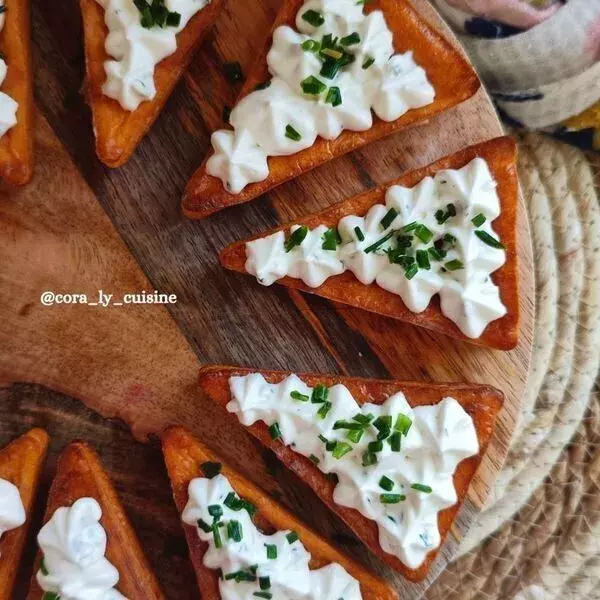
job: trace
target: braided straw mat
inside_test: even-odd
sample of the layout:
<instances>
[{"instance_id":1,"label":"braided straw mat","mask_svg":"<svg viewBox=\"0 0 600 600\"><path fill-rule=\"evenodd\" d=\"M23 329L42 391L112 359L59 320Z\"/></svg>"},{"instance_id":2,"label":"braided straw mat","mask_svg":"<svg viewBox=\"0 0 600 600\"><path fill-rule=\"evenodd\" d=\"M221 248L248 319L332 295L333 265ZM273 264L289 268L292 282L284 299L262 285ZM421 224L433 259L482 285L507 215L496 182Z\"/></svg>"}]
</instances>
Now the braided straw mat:
<instances>
[{"instance_id":1,"label":"braided straw mat","mask_svg":"<svg viewBox=\"0 0 600 600\"><path fill-rule=\"evenodd\" d=\"M517 136L520 143L519 171L529 216L534 252L537 305L536 327L531 370L520 423L517 427L507 462L487 505L461 545L459 557L424 595L429 600L600 600L600 395L598 375L600 364L600 208L594 180L594 169L581 151L539 134L528 133Z\"/></svg>"}]
</instances>

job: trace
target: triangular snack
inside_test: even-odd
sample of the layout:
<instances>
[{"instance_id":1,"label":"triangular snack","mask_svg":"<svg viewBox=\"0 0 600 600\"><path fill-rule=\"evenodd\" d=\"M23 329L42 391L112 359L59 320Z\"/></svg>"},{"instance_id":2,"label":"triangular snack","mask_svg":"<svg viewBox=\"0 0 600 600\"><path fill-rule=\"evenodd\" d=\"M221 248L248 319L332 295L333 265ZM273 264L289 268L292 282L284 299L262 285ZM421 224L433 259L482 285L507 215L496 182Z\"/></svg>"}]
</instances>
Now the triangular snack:
<instances>
[{"instance_id":1,"label":"triangular snack","mask_svg":"<svg viewBox=\"0 0 600 600\"><path fill-rule=\"evenodd\" d=\"M165 598L144 554L141 546L121 504L116 492L95 451L86 442L76 441L67 446L59 458L55 477L50 490L44 520L44 524L50 520L58 508L70 507L81 498L94 498L100 505L103 514L100 522L107 534L107 544L106 557L119 572L118 591L130 600L147 600ZM39 551L27 599L32 600L39 600L44 593L37 582L36 575L40 568L42 557Z\"/></svg>"},{"instance_id":2,"label":"triangular snack","mask_svg":"<svg viewBox=\"0 0 600 600\"><path fill-rule=\"evenodd\" d=\"M397 392L403 392L412 408L418 406L436 404L448 395L454 398L472 419L479 443L479 453L461 461L455 471L453 480L458 502L438 513L438 526L441 539L440 546L428 552L422 564L417 569L411 569L394 555L383 550L379 542L378 525L354 509L337 504L333 499L333 493L336 483L326 475L308 458L298 453L278 440L273 440L265 423L259 420L247 429L262 444L273 451L283 463L309 485L327 506L341 517L355 534L378 557L411 581L420 581L425 578L431 565L443 544L467 495L472 480L481 462L494 431L496 418L503 405L503 394L491 386L460 383L439 384L435 383L391 381L318 374L297 374L306 385L313 387L320 383L328 388L336 384L343 384L359 404L369 403L380 404ZM217 365L204 367L200 372L199 381L201 388L212 400L224 407L232 400L228 378L235 376L244 376L257 371L251 369ZM278 383L290 376L290 372L259 370L268 383ZM239 423L236 416L232 414L232 420Z\"/></svg>"},{"instance_id":3,"label":"triangular snack","mask_svg":"<svg viewBox=\"0 0 600 600\"><path fill-rule=\"evenodd\" d=\"M220 11L224 0L213 0L193 16L187 25L177 36L177 50L155 66L154 77L157 95L151 100L142 102L136 110L132 111L125 110L117 101L103 94L102 87L106 79L104 62L110 58L105 51L105 42L108 31L104 19L105 11L96 0L80 0L83 24L87 78L86 90L87 100L91 108L94 130L96 138L96 151L100 160L109 167L118 167L127 162L160 113L170 95L192 59L195 51L210 29Z\"/></svg>"},{"instance_id":4,"label":"triangular snack","mask_svg":"<svg viewBox=\"0 0 600 600\"><path fill-rule=\"evenodd\" d=\"M510 137L502 137L469 147L417 170L406 173L397 179L386 184L334 205L324 211L307 216L293 222L311 229L321 224L335 228L344 216L353 215L364 216L373 205L385 203L386 192L393 184L412 188L425 177L445 169L459 169L478 157L486 160L491 174L496 180L501 213L493 222L493 227L505 246L506 258L505 264L491 274L491 279L499 290L500 298L506 309L505 315L490 322L478 338L467 337L454 322L442 314L438 295L434 295L426 309L421 313L412 312L404 303L399 295L386 290L375 283L368 285L363 284L349 271L328 278L320 287L312 288L304 284L302 280L289 277L282 278L277 282L289 287L318 295L327 299L403 321L476 344L504 350L513 349L518 342L519 322L518 262L516 238L518 191L516 164L516 145ZM252 239L262 238L280 230L288 231L291 223L231 245L223 250L220 255L221 264L228 269L245 273L246 251L245 244Z\"/></svg>"},{"instance_id":5,"label":"triangular snack","mask_svg":"<svg viewBox=\"0 0 600 600\"><path fill-rule=\"evenodd\" d=\"M34 115L31 44L30 0L5 0L4 4L6 8L4 26L0 34L0 52L4 55L8 68L7 75L0 89L18 103L17 116L17 123L0 138L0 178L12 185L23 185L30 181L34 168Z\"/></svg>"},{"instance_id":6,"label":"triangular snack","mask_svg":"<svg viewBox=\"0 0 600 600\"><path fill-rule=\"evenodd\" d=\"M272 156L268 158L269 174L263 181L248 184L239 194L231 194L225 189L221 180L208 174L206 170L206 163L212 152L208 154L201 166L187 184L182 204L183 211L190 218L202 218L229 206L249 201L279 185L335 158L399 131L423 122L473 96L480 86L478 77L460 51L453 46L416 12L408 0L376 0L365 4L365 12L379 9L383 12L388 26L392 32L395 53L412 52L416 63L425 69L428 78L435 90L435 98L433 102L423 107L410 110L394 121L386 122L374 116L372 127L365 131L344 131L334 140L328 140L318 137L311 147L289 156ZM270 78L266 58L272 43L272 33L268 38L241 91L238 102L262 83ZM285 0L274 22L273 30L282 25L293 26L296 15L305 0Z\"/></svg>"},{"instance_id":7,"label":"triangular snack","mask_svg":"<svg viewBox=\"0 0 600 600\"><path fill-rule=\"evenodd\" d=\"M13 589L21 558L27 538L39 482L48 447L49 439L45 431L41 429L32 429L0 450L0 479L8 481L18 488L27 519L24 525L3 534L0 540L0 600L10 600L13 596Z\"/></svg>"},{"instance_id":8,"label":"triangular snack","mask_svg":"<svg viewBox=\"0 0 600 600\"><path fill-rule=\"evenodd\" d=\"M253 520L264 533L270 530L292 530L298 533L301 541L312 556L310 564L312 570L330 563L338 563L360 583L363 600L397 600L398 595L386 582L371 574L358 564L333 547L330 543L304 525L293 515L263 491L228 466L194 436L182 427L171 427L162 434L162 446L176 504L181 514L188 500L188 487L191 480L197 477L203 477L201 465L206 462L221 463L222 472L240 498L251 502L258 510ZM200 540L194 527L183 524L201 596L205 600L220 600L217 571L207 568L202 561L209 544Z\"/></svg>"}]
</instances>

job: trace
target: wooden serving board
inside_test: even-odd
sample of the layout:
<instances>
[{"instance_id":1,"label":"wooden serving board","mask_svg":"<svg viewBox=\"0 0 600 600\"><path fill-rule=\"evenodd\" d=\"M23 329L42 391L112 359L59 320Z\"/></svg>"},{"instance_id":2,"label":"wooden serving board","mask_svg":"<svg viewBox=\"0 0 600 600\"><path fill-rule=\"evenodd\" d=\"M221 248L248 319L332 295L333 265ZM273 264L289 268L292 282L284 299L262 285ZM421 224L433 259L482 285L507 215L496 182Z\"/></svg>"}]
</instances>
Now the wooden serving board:
<instances>
[{"instance_id":1,"label":"wooden serving board","mask_svg":"<svg viewBox=\"0 0 600 600\"><path fill-rule=\"evenodd\" d=\"M140 440L171 423L183 423L269 492L277 495L311 525L329 537L337 535L340 547L397 583L404 599L418 598L452 556L462 532L479 511L501 467L519 411L529 363L534 319L534 286L530 240L524 206L520 205L519 226L522 325L520 346L508 353L483 349L277 287L263 288L250 278L222 271L216 253L228 243L326 206L463 147L503 133L486 93L428 123L338 160L277 189L269 196L195 223L181 217L179 202L184 185L208 149L210 131L220 123L223 106L232 104L238 90L226 83L221 65L238 59L246 70L274 18L280 0L230 0L190 70L130 163L118 170L108 170L96 160L89 112L79 91L83 77L83 53L80 18L77 0L54 3L32 0L38 122L38 161L34 183L22 190L2 190L0 206L0 382L30 382L63 392L66 396L23 385L0 394L0 445L32 425L45 426L53 436L51 465L61 445L81 434L99 449L116 482L169 598L197 597L156 444L137 444L117 422L104 420L78 407L67 396L78 398L102 417L120 417ZM491 450L478 475L460 520L427 581L420 585L408 584L375 561L304 485L258 448L241 428L231 429L222 412L200 395L195 382L199 365L216 362L302 371L342 372L353 375L446 381L473 381L493 384L505 392L507 400ZM116 295L153 289L178 295L178 303L167 308L154 305L103 308L79 305L44 307L39 302L42 291L86 293L92 300L100 289ZM415 5L450 36L425 0L414 0ZM23 564L22 582L27 579L27 564Z\"/></svg>"}]
</instances>

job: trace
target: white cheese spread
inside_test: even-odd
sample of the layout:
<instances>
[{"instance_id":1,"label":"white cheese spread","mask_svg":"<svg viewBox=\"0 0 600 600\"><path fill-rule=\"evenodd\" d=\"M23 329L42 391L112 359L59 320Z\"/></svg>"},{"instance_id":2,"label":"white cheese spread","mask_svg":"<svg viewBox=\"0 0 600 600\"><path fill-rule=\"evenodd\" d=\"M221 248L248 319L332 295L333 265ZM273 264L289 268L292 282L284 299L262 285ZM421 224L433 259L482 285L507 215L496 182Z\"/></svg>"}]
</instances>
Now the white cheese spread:
<instances>
[{"instance_id":1,"label":"white cheese spread","mask_svg":"<svg viewBox=\"0 0 600 600\"><path fill-rule=\"evenodd\" d=\"M102 88L103 94L118 101L123 108L129 111L135 111L141 102L153 99L156 94L154 75L155 66L176 51L177 47L176 35L184 29L191 18L208 4L211 0L165 0L156 4L161 6L161 13L153 14L149 3L144 0L95 0L105 9L105 24L109 31L105 44L106 53L114 59L105 62L106 81Z\"/></svg>"},{"instance_id":2,"label":"white cheese spread","mask_svg":"<svg viewBox=\"0 0 600 600\"><path fill-rule=\"evenodd\" d=\"M5 135L7 131L17 124L17 117L18 103L11 97L5 93L0 91L0 138ZM8 69L6 61L4 56L0 55L0 88L6 79ZM1 0L0 5L0 32L4 29L7 8L5 2Z\"/></svg>"},{"instance_id":3,"label":"white cheese spread","mask_svg":"<svg viewBox=\"0 0 600 600\"><path fill-rule=\"evenodd\" d=\"M25 511L18 488L12 483L4 479L0 478L0 541L3 534L7 532L15 529L23 525L26 520L26 515Z\"/></svg>"},{"instance_id":4,"label":"white cheese spread","mask_svg":"<svg viewBox=\"0 0 600 600\"><path fill-rule=\"evenodd\" d=\"M459 170L444 170L424 179L414 187L391 186L386 193L385 204L376 204L362 217L352 215L342 218L335 230L322 225L312 230L294 225L287 240L283 231L246 243L246 270L265 286L285 276L301 279L309 287L319 287L330 277L349 270L365 285L376 284L389 292L399 295L406 306L414 313L425 311L435 293L440 295L442 313L454 322L468 338L479 338L489 323L504 316L507 312L499 292L490 275L506 262L506 253L492 226L492 221L500 215L500 203L496 190L496 184L484 159L476 158Z\"/></svg>"},{"instance_id":5,"label":"white cheese spread","mask_svg":"<svg viewBox=\"0 0 600 600\"><path fill-rule=\"evenodd\" d=\"M457 497L453 482L453 474L461 460L479 453L479 442L473 420L454 398L446 397L434 405L411 408L402 392L395 393L380 405L370 403L359 405L345 386L339 384L328 388L321 385L310 388L294 374L278 384L269 384L259 372L244 376L230 377L232 399L226 407L247 427L260 420L269 426L270 435L304 456L309 457L322 472L337 474L338 480L334 493L334 502L358 510L361 514L377 523L381 548L414 569L421 565L429 551L439 546L441 540L438 525L438 512L457 503Z\"/></svg>"},{"instance_id":6,"label":"white cheese spread","mask_svg":"<svg viewBox=\"0 0 600 600\"><path fill-rule=\"evenodd\" d=\"M119 574L116 568L106 559L107 535L100 522L103 510L94 498L80 498L70 507L60 507L38 534L38 542L43 555L42 566L37 574L38 585L46 592L53 593L62 600L126 600L115 588L119 580Z\"/></svg>"},{"instance_id":7,"label":"white cheese spread","mask_svg":"<svg viewBox=\"0 0 600 600\"><path fill-rule=\"evenodd\" d=\"M189 500L182 516L183 522L196 527L199 538L209 544L203 560L205 567L223 572L219 582L219 588L222 600L254 600L258 598L298 600L358 600L362 598L359 583L339 564L333 563L316 570L309 570L310 555L295 532L289 530L267 535L261 532L252 522L253 506L237 496L226 477L219 473L211 478L196 478L189 483Z\"/></svg>"},{"instance_id":8,"label":"white cheese spread","mask_svg":"<svg viewBox=\"0 0 600 600\"><path fill-rule=\"evenodd\" d=\"M432 103L435 93L424 70L415 63L411 53L394 54L393 37L380 10L364 14L362 4L352 0L307 0L297 14L295 30L288 26L280 26L274 32L272 46L266 59L272 79L242 99L231 113L230 120L233 130L218 130L212 136L213 153L205 167L210 175L220 178L228 191L234 194L240 193L248 183L265 180L269 173L266 157L294 154L313 145L317 136L330 140L337 138L343 130L364 131L373 126L372 109L381 120L394 121L408 111Z\"/></svg>"}]
</instances>

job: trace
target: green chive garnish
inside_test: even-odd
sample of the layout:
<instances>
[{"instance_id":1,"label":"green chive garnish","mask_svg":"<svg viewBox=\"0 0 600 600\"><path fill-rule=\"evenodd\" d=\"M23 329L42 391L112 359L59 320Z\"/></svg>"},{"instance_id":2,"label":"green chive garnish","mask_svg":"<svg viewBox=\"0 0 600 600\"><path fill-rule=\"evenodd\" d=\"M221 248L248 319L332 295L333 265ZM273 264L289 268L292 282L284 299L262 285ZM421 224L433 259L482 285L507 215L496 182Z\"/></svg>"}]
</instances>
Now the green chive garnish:
<instances>
[{"instance_id":1,"label":"green chive garnish","mask_svg":"<svg viewBox=\"0 0 600 600\"><path fill-rule=\"evenodd\" d=\"M428 252L431 258L436 261L442 261L446 254L443 250L440 250L434 247L430 247L429 249L428 247Z\"/></svg>"},{"instance_id":2,"label":"green chive garnish","mask_svg":"<svg viewBox=\"0 0 600 600\"><path fill-rule=\"evenodd\" d=\"M407 232L407 233L413 231L419 226L418 222L414 221L410 223L404 226L403 225L402 231Z\"/></svg>"},{"instance_id":3,"label":"green chive garnish","mask_svg":"<svg viewBox=\"0 0 600 600\"><path fill-rule=\"evenodd\" d=\"M308 228L306 226L302 226L297 228L294 232L293 231L285 244L285 248L286 252L290 252L293 248L300 245L304 240L308 232Z\"/></svg>"},{"instance_id":4,"label":"green chive garnish","mask_svg":"<svg viewBox=\"0 0 600 600\"><path fill-rule=\"evenodd\" d=\"M386 430L390 430L392 426L392 417L389 415L382 415L375 420L373 424L379 431Z\"/></svg>"},{"instance_id":5,"label":"green chive garnish","mask_svg":"<svg viewBox=\"0 0 600 600\"><path fill-rule=\"evenodd\" d=\"M367 425L371 423L374 420L375 416L371 413L367 413L369 414L365 415L362 413L358 413L352 417L354 421L356 421L366 426Z\"/></svg>"},{"instance_id":6,"label":"green chive garnish","mask_svg":"<svg viewBox=\"0 0 600 600\"><path fill-rule=\"evenodd\" d=\"M402 435L406 436L412 425L412 419L403 413L399 413L394 426L394 430L401 433Z\"/></svg>"},{"instance_id":7,"label":"green chive garnish","mask_svg":"<svg viewBox=\"0 0 600 600\"><path fill-rule=\"evenodd\" d=\"M358 33L357 32L353 32L347 36L341 38L339 43L343 46L348 46L356 44L360 42L360 37Z\"/></svg>"},{"instance_id":8,"label":"green chive garnish","mask_svg":"<svg viewBox=\"0 0 600 600\"><path fill-rule=\"evenodd\" d=\"M271 560L277 559L277 546L275 545L269 544L265 544L267 558Z\"/></svg>"},{"instance_id":9,"label":"green chive garnish","mask_svg":"<svg viewBox=\"0 0 600 600\"><path fill-rule=\"evenodd\" d=\"M395 452L400 452L401 450L401 438L402 434L400 432L396 431L388 438L388 442L390 445L392 451Z\"/></svg>"},{"instance_id":10,"label":"green chive garnish","mask_svg":"<svg viewBox=\"0 0 600 600\"><path fill-rule=\"evenodd\" d=\"M368 254L369 253L376 251L378 249L394 235L394 231L391 231L382 238L371 245L364 250L364 252Z\"/></svg>"},{"instance_id":11,"label":"green chive garnish","mask_svg":"<svg viewBox=\"0 0 600 600\"><path fill-rule=\"evenodd\" d=\"M346 442L340 441L336 441L332 453L333 457L339 460L340 459L347 454L352 450L352 446Z\"/></svg>"},{"instance_id":12,"label":"green chive garnish","mask_svg":"<svg viewBox=\"0 0 600 600\"><path fill-rule=\"evenodd\" d=\"M417 264L415 263L406 269L405 273L406 279L410 280L415 277L418 272L419 269Z\"/></svg>"},{"instance_id":13,"label":"green chive garnish","mask_svg":"<svg viewBox=\"0 0 600 600\"><path fill-rule=\"evenodd\" d=\"M320 27L325 21L324 16L320 13L314 10L308 10L302 14L302 19L310 24L315 27Z\"/></svg>"},{"instance_id":14,"label":"green chive garnish","mask_svg":"<svg viewBox=\"0 0 600 600\"><path fill-rule=\"evenodd\" d=\"M275 440L281 438L281 432L280 427L278 422L275 422L269 426L268 431L269 429L269 434L272 440Z\"/></svg>"},{"instance_id":15,"label":"green chive garnish","mask_svg":"<svg viewBox=\"0 0 600 600\"><path fill-rule=\"evenodd\" d=\"M457 215L456 208L454 204L448 204L446 207L446 212L441 209L435 212L435 217L438 224L443 224L450 218Z\"/></svg>"},{"instance_id":16,"label":"green chive garnish","mask_svg":"<svg viewBox=\"0 0 600 600\"><path fill-rule=\"evenodd\" d=\"M301 45L301 47L304 51L315 52L319 50L320 48L320 44L319 42L315 40L309 39L310 40L305 40Z\"/></svg>"},{"instance_id":17,"label":"green chive garnish","mask_svg":"<svg viewBox=\"0 0 600 600\"><path fill-rule=\"evenodd\" d=\"M337 61L342 58L344 52L339 50L335 50L334 48L322 48L321 53L323 55L329 58L331 58Z\"/></svg>"},{"instance_id":18,"label":"green chive garnish","mask_svg":"<svg viewBox=\"0 0 600 600\"><path fill-rule=\"evenodd\" d=\"M463 269L464 265L463 264L460 260L455 259L445 263L444 266L448 271L454 271L458 270Z\"/></svg>"},{"instance_id":19,"label":"green chive garnish","mask_svg":"<svg viewBox=\"0 0 600 600\"><path fill-rule=\"evenodd\" d=\"M200 529L201 529L206 533L210 533L212 530L212 526L207 523L202 519L198 519L197 524Z\"/></svg>"},{"instance_id":20,"label":"green chive garnish","mask_svg":"<svg viewBox=\"0 0 600 600\"><path fill-rule=\"evenodd\" d=\"M332 86L334 87L330 87L325 100L325 103L330 104L334 107L336 107L342 104L342 98L340 88L336 86Z\"/></svg>"},{"instance_id":21,"label":"green chive garnish","mask_svg":"<svg viewBox=\"0 0 600 600\"><path fill-rule=\"evenodd\" d=\"M479 239L487 245L493 248L498 249L504 249L504 245L497 239L492 236L486 232L481 230L476 230L474 233Z\"/></svg>"},{"instance_id":22,"label":"green chive garnish","mask_svg":"<svg viewBox=\"0 0 600 600\"><path fill-rule=\"evenodd\" d=\"M292 125L288 124L289 125L286 125L285 133L285 137L292 140L293 141L300 141L302 137L301 135Z\"/></svg>"},{"instance_id":23,"label":"green chive garnish","mask_svg":"<svg viewBox=\"0 0 600 600\"><path fill-rule=\"evenodd\" d=\"M271 600L273 596L271 592L263 591L257 591L253 593L253 596L259 598L267 600Z\"/></svg>"},{"instance_id":24,"label":"green chive garnish","mask_svg":"<svg viewBox=\"0 0 600 600\"><path fill-rule=\"evenodd\" d=\"M60 597L57 593L53 592L45 592L43 596L42 595L42 600L60 600Z\"/></svg>"},{"instance_id":25,"label":"green chive garnish","mask_svg":"<svg viewBox=\"0 0 600 600\"><path fill-rule=\"evenodd\" d=\"M433 233L424 225L420 224L414 229L414 234L424 243L429 243L433 237Z\"/></svg>"},{"instance_id":26,"label":"green chive garnish","mask_svg":"<svg viewBox=\"0 0 600 600\"><path fill-rule=\"evenodd\" d=\"M416 258L417 262L419 268L426 270L430 270L430 263L429 256L427 250L421 250L417 250L416 254Z\"/></svg>"},{"instance_id":27,"label":"green chive garnish","mask_svg":"<svg viewBox=\"0 0 600 600\"><path fill-rule=\"evenodd\" d=\"M365 58L362 65L362 69L366 70L367 69L374 64L375 60L373 57L369 56Z\"/></svg>"},{"instance_id":28,"label":"green chive garnish","mask_svg":"<svg viewBox=\"0 0 600 600\"><path fill-rule=\"evenodd\" d=\"M221 506L219 505L209 505L208 507L208 511L215 521L219 521L217 520L220 519L223 514L223 510Z\"/></svg>"},{"instance_id":29,"label":"green chive garnish","mask_svg":"<svg viewBox=\"0 0 600 600\"><path fill-rule=\"evenodd\" d=\"M246 510L251 518L252 517L256 514L258 509L250 501L246 500L241 500L241 504L242 508L246 509Z\"/></svg>"},{"instance_id":30,"label":"green chive garnish","mask_svg":"<svg viewBox=\"0 0 600 600\"><path fill-rule=\"evenodd\" d=\"M270 578L267 576L263 576L265 577L259 577L259 586L261 590L266 590L270 588L271 586Z\"/></svg>"},{"instance_id":31,"label":"green chive garnish","mask_svg":"<svg viewBox=\"0 0 600 600\"><path fill-rule=\"evenodd\" d=\"M331 228L324 232L323 237L322 249L326 250L335 251L340 241L339 232L338 234L337 228Z\"/></svg>"},{"instance_id":32,"label":"green chive garnish","mask_svg":"<svg viewBox=\"0 0 600 600\"><path fill-rule=\"evenodd\" d=\"M318 411L317 410L317 414L321 419L325 419L328 413L332 407L332 403L328 401L327 401L323 403L322 403Z\"/></svg>"},{"instance_id":33,"label":"green chive garnish","mask_svg":"<svg viewBox=\"0 0 600 600\"><path fill-rule=\"evenodd\" d=\"M201 464L200 468L202 472L206 478L211 479L220 473L222 468L222 464L218 462L212 462L208 461Z\"/></svg>"},{"instance_id":34,"label":"green chive garnish","mask_svg":"<svg viewBox=\"0 0 600 600\"><path fill-rule=\"evenodd\" d=\"M170 12L167 14L166 21L166 25L172 27L179 27L179 26L181 22L181 14L174 12Z\"/></svg>"},{"instance_id":35,"label":"green chive garnish","mask_svg":"<svg viewBox=\"0 0 600 600\"><path fill-rule=\"evenodd\" d=\"M231 510L236 511L240 511L243 507L240 499L237 498L235 492L229 492L224 500L223 504Z\"/></svg>"},{"instance_id":36,"label":"green chive garnish","mask_svg":"<svg viewBox=\"0 0 600 600\"><path fill-rule=\"evenodd\" d=\"M221 549L223 545L220 533L218 524L214 524L212 527L213 538L215 546L217 549Z\"/></svg>"},{"instance_id":37,"label":"green chive garnish","mask_svg":"<svg viewBox=\"0 0 600 600\"><path fill-rule=\"evenodd\" d=\"M362 466L365 467L371 466L377 463L378 462L377 455L374 453L368 452L364 452L362 458Z\"/></svg>"},{"instance_id":38,"label":"green chive garnish","mask_svg":"<svg viewBox=\"0 0 600 600\"><path fill-rule=\"evenodd\" d=\"M315 77L311 75L303 80L301 84L302 89L305 94L314 95L318 95L325 91L327 86L321 81Z\"/></svg>"},{"instance_id":39,"label":"green chive garnish","mask_svg":"<svg viewBox=\"0 0 600 600\"><path fill-rule=\"evenodd\" d=\"M354 443L359 443L362 438L363 435L365 430L363 429L358 429L356 430L348 430L347 435L346 433L346 438Z\"/></svg>"},{"instance_id":40,"label":"green chive garnish","mask_svg":"<svg viewBox=\"0 0 600 600\"><path fill-rule=\"evenodd\" d=\"M476 227L480 227L482 225L486 222L486 218L484 214L480 213L474 217L471 221Z\"/></svg>"},{"instance_id":41,"label":"green chive garnish","mask_svg":"<svg viewBox=\"0 0 600 600\"><path fill-rule=\"evenodd\" d=\"M357 238L360 242L364 241L365 238L363 233L360 227L358 226L357 225L354 229L355 234Z\"/></svg>"},{"instance_id":42,"label":"green chive garnish","mask_svg":"<svg viewBox=\"0 0 600 600\"><path fill-rule=\"evenodd\" d=\"M371 452L375 453L380 452L383 450L383 442L380 440L375 441L369 442L368 447L368 451Z\"/></svg>"},{"instance_id":43,"label":"green chive garnish","mask_svg":"<svg viewBox=\"0 0 600 600\"><path fill-rule=\"evenodd\" d=\"M296 531L292 531L285 536L287 540L290 545L298 541L299 537L299 536Z\"/></svg>"},{"instance_id":44,"label":"green chive garnish","mask_svg":"<svg viewBox=\"0 0 600 600\"><path fill-rule=\"evenodd\" d=\"M393 480L392 480L386 476L382 476L380 480L379 481L379 486L383 489L388 492L392 490L394 486L394 484Z\"/></svg>"},{"instance_id":45,"label":"green chive garnish","mask_svg":"<svg viewBox=\"0 0 600 600\"><path fill-rule=\"evenodd\" d=\"M335 60L329 59L324 62L320 71L320 75L330 80L334 79L338 72L341 67L341 63L339 60ZM324 53L323 49L321 52Z\"/></svg>"},{"instance_id":46,"label":"green chive garnish","mask_svg":"<svg viewBox=\"0 0 600 600\"><path fill-rule=\"evenodd\" d=\"M328 397L329 390L325 385L321 384L317 384L312 391L311 400L312 403L322 403L326 401Z\"/></svg>"},{"instance_id":47,"label":"green chive garnish","mask_svg":"<svg viewBox=\"0 0 600 600\"><path fill-rule=\"evenodd\" d=\"M320 460L316 455L312 454L310 454L309 459L316 465L318 465L320 461Z\"/></svg>"},{"instance_id":48,"label":"green chive garnish","mask_svg":"<svg viewBox=\"0 0 600 600\"><path fill-rule=\"evenodd\" d=\"M401 494L395 494L387 493L380 495L380 500L382 504L396 504L402 501L406 500L406 496Z\"/></svg>"},{"instance_id":49,"label":"green chive garnish","mask_svg":"<svg viewBox=\"0 0 600 600\"><path fill-rule=\"evenodd\" d=\"M291 398L298 401L306 402L309 400L309 396L301 393L299 391L295 390L290 393Z\"/></svg>"},{"instance_id":50,"label":"green chive garnish","mask_svg":"<svg viewBox=\"0 0 600 600\"><path fill-rule=\"evenodd\" d=\"M336 430L342 429L349 430L362 430L364 427L364 425L358 422L343 420L339 420L334 423L333 429Z\"/></svg>"},{"instance_id":51,"label":"green chive garnish","mask_svg":"<svg viewBox=\"0 0 600 600\"><path fill-rule=\"evenodd\" d=\"M398 213L392 206L380 221L380 225L383 230L387 229L392 223L398 215Z\"/></svg>"},{"instance_id":52,"label":"green chive garnish","mask_svg":"<svg viewBox=\"0 0 600 600\"><path fill-rule=\"evenodd\" d=\"M432 493L432 488L429 486L423 484L417 483L411 484L411 488L418 491L429 494Z\"/></svg>"},{"instance_id":53,"label":"green chive garnish","mask_svg":"<svg viewBox=\"0 0 600 600\"><path fill-rule=\"evenodd\" d=\"M240 542L243 537L242 526L240 522L236 520L232 520L227 523L227 532L228 538L236 542Z\"/></svg>"}]
</instances>

